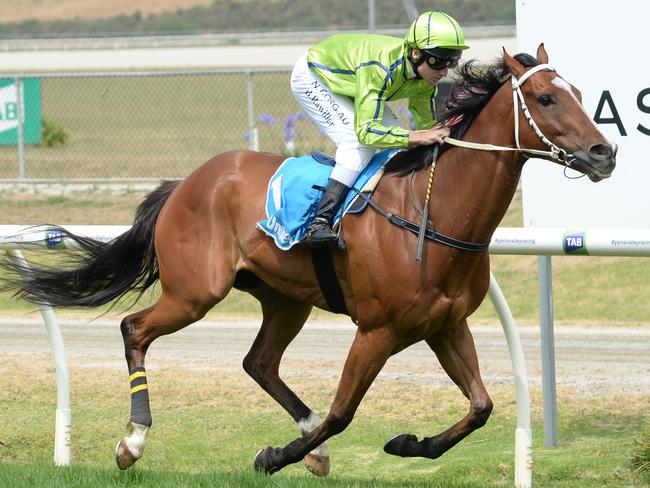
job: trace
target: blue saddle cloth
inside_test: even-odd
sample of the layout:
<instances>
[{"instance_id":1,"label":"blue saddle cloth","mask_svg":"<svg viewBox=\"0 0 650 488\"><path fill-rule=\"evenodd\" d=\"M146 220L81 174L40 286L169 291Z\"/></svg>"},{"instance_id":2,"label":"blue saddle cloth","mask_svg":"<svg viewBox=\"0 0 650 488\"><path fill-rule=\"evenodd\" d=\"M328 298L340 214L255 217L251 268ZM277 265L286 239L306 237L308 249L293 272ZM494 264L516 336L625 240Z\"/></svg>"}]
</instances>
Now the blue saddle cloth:
<instances>
[{"instance_id":1,"label":"blue saddle cloth","mask_svg":"<svg viewBox=\"0 0 650 488\"><path fill-rule=\"evenodd\" d=\"M327 183L334 166L334 159L321 153L314 153L305 156L288 158L280 167L269 181L266 204L266 219L258 222L257 227L271 237L280 249L287 250L299 241L315 215L322 192ZM353 187L360 191L377 174L398 150L391 149L378 152L357 179ZM334 225L349 211L358 196L356 192L350 191L335 215Z\"/></svg>"}]
</instances>

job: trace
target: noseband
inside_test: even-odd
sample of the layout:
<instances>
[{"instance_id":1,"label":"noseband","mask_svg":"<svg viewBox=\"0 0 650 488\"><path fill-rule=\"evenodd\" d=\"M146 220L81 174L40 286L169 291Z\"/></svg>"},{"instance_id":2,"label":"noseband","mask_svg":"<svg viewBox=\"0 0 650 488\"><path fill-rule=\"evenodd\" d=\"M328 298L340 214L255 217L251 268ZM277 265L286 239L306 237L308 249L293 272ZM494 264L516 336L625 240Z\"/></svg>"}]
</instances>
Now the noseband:
<instances>
[{"instance_id":1,"label":"noseband","mask_svg":"<svg viewBox=\"0 0 650 488\"><path fill-rule=\"evenodd\" d=\"M572 161L576 158L572 154L568 154L565 150L560 148L548 139L542 132L530 113L520 87L524 84L526 80L536 73L543 70L555 71L554 68L547 64L542 64L533 67L522 75L518 80L513 74L511 78L513 94L514 116L514 132L516 148L470 142L454 139L448 137L444 139L445 143L456 146L471 149L490 151L512 151L524 153L529 155L544 156L564 165L570 167ZM521 104L521 108L527 121L533 130L544 144L550 148L550 151L521 148L519 141L519 104Z\"/></svg>"}]
</instances>

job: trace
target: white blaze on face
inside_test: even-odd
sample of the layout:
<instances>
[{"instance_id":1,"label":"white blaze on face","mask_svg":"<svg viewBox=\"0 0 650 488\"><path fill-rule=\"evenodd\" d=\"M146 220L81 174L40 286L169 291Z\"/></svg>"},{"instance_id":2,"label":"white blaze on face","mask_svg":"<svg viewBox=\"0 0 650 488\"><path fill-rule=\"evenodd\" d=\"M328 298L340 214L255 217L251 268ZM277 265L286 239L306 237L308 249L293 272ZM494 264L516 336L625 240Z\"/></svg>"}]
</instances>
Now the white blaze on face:
<instances>
[{"instance_id":1,"label":"white blaze on face","mask_svg":"<svg viewBox=\"0 0 650 488\"><path fill-rule=\"evenodd\" d=\"M596 130L600 132L599 128L588 113L587 113L582 105L575 95L572 89L570 84L560 77L558 76L553 79L551 83L563 90L567 92L575 101L577 105L596 129Z\"/></svg>"},{"instance_id":2,"label":"white blaze on face","mask_svg":"<svg viewBox=\"0 0 650 488\"><path fill-rule=\"evenodd\" d=\"M312 412L308 418L302 419L297 423L303 435L313 430L319 426L322 422L321 418ZM310 452L313 454L322 457L329 457L329 451L325 442L318 447Z\"/></svg>"}]
</instances>

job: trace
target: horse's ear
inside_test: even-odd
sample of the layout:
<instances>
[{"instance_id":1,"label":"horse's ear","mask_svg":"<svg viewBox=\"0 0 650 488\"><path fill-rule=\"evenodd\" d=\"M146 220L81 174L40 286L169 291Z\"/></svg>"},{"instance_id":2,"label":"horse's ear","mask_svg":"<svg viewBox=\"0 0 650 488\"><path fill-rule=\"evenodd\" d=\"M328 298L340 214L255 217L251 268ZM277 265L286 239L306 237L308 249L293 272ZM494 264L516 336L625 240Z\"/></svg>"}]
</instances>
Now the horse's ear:
<instances>
[{"instance_id":1,"label":"horse's ear","mask_svg":"<svg viewBox=\"0 0 650 488\"><path fill-rule=\"evenodd\" d=\"M518 78L524 73L525 67L520 63L513 57L508 54L504 46L503 51L503 59L508 69L512 75Z\"/></svg>"},{"instance_id":2,"label":"horse's ear","mask_svg":"<svg viewBox=\"0 0 650 488\"><path fill-rule=\"evenodd\" d=\"M540 64L547 64L548 62L548 55L545 49L544 44L545 43L541 43L538 48L537 51L537 62Z\"/></svg>"}]
</instances>

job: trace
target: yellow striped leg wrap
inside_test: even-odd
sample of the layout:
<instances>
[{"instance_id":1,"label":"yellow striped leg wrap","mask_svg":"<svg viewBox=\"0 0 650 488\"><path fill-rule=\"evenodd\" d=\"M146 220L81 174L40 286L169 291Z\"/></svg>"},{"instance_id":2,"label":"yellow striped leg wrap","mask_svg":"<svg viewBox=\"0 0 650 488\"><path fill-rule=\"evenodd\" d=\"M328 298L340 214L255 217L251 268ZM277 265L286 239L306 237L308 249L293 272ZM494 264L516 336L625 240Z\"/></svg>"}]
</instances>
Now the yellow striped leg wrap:
<instances>
[{"instance_id":1,"label":"yellow striped leg wrap","mask_svg":"<svg viewBox=\"0 0 650 488\"><path fill-rule=\"evenodd\" d=\"M149 398L146 372L144 367L138 367L128 373L130 373L129 377L131 396L131 422L151 427L152 422L149 404Z\"/></svg>"},{"instance_id":2,"label":"yellow striped leg wrap","mask_svg":"<svg viewBox=\"0 0 650 488\"><path fill-rule=\"evenodd\" d=\"M143 371L137 371L130 375L129 380L131 387L131 393L133 394L137 392L148 388L146 377L146 373L143 369Z\"/></svg>"}]
</instances>

